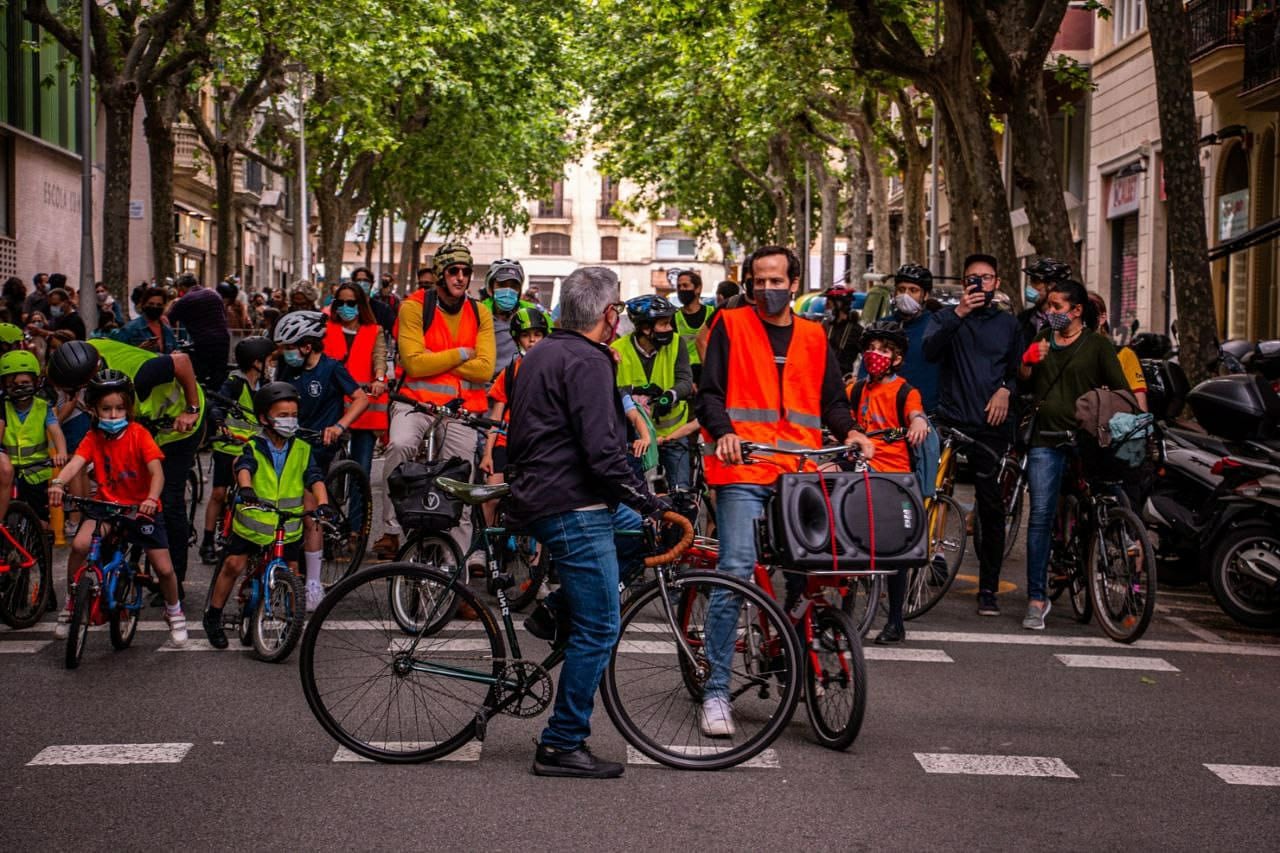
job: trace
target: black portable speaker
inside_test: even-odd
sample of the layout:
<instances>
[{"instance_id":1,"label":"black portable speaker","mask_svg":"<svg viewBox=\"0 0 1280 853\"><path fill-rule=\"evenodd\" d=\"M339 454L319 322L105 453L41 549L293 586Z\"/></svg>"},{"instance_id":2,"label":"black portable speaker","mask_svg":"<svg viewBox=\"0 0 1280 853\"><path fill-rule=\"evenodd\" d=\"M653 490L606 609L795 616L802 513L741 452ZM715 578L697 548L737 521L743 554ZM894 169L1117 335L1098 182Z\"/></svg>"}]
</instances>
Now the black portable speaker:
<instances>
[{"instance_id":1,"label":"black portable speaker","mask_svg":"<svg viewBox=\"0 0 1280 853\"><path fill-rule=\"evenodd\" d=\"M874 519L875 569L911 568L926 563L928 553L925 513L914 474L869 473L837 472L832 473L783 474L778 480L776 492L766 513L761 532L770 561L786 569L817 572L833 570L831 536L835 531L835 568L844 572L871 569L872 523ZM872 498L868 507L867 484ZM832 512L828 513L828 496Z\"/></svg>"}]
</instances>

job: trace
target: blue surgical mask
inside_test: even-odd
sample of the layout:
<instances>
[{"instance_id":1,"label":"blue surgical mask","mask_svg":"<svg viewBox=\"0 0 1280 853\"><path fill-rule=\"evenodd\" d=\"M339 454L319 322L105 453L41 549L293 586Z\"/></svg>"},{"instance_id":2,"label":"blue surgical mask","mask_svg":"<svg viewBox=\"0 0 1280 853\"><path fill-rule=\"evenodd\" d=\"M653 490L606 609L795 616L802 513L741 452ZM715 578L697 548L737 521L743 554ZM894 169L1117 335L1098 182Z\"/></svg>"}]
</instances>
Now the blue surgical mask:
<instances>
[{"instance_id":1,"label":"blue surgical mask","mask_svg":"<svg viewBox=\"0 0 1280 853\"><path fill-rule=\"evenodd\" d=\"M354 306L348 306L344 305L337 308L336 314L339 319L346 322L356 319L358 315L358 308Z\"/></svg>"},{"instance_id":2,"label":"blue surgical mask","mask_svg":"<svg viewBox=\"0 0 1280 853\"><path fill-rule=\"evenodd\" d=\"M274 431L283 437L288 438L293 436L298 430L298 417L290 417L277 417L271 418L271 424Z\"/></svg>"},{"instance_id":3,"label":"blue surgical mask","mask_svg":"<svg viewBox=\"0 0 1280 853\"><path fill-rule=\"evenodd\" d=\"M119 435L128 425L129 422L127 418L109 419L98 418L98 428L108 435L113 436Z\"/></svg>"},{"instance_id":4,"label":"blue surgical mask","mask_svg":"<svg viewBox=\"0 0 1280 853\"><path fill-rule=\"evenodd\" d=\"M499 310L505 312L509 312L515 309L519 301L519 295L516 290L509 288L496 288L494 294L494 303Z\"/></svg>"},{"instance_id":5,"label":"blue surgical mask","mask_svg":"<svg viewBox=\"0 0 1280 853\"><path fill-rule=\"evenodd\" d=\"M283 356L287 364L292 367L298 367L302 366L305 360L303 355L298 350L284 350Z\"/></svg>"},{"instance_id":6,"label":"blue surgical mask","mask_svg":"<svg viewBox=\"0 0 1280 853\"><path fill-rule=\"evenodd\" d=\"M1035 288L1028 285L1024 287L1024 300L1029 305L1034 305L1039 300L1040 296L1039 292Z\"/></svg>"},{"instance_id":7,"label":"blue surgical mask","mask_svg":"<svg viewBox=\"0 0 1280 853\"><path fill-rule=\"evenodd\" d=\"M366 294L370 293L372 286L372 282L365 280L360 280L356 282L363 290Z\"/></svg>"}]
</instances>

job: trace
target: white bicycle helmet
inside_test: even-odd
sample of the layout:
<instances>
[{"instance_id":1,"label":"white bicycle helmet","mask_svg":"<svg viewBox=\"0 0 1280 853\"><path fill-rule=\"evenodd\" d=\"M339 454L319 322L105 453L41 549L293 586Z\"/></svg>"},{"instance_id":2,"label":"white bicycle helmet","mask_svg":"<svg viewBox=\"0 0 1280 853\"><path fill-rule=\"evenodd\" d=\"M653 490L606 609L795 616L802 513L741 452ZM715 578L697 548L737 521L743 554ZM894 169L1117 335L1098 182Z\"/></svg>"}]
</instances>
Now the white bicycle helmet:
<instances>
[{"instance_id":1,"label":"white bicycle helmet","mask_svg":"<svg viewBox=\"0 0 1280 853\"><path fill-rule=\"evenodd\" d=\"M278 320L271 339L279 346L292 346L311 339L323 339L325 336L326 316L318 311L303 310L287 313Z\"/></svg>"}]
</instances>

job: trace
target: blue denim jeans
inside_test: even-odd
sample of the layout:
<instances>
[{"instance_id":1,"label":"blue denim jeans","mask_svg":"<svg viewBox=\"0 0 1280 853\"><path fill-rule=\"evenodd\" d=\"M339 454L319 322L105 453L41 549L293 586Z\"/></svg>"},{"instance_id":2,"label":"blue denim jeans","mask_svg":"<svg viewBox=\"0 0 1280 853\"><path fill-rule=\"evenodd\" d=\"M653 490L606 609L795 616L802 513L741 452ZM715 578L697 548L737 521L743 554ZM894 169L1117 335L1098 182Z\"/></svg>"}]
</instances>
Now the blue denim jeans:
<instances>
[{"instance_id":1,"label":"blue denim jeans","mask_svg":"<svg viewBox=\"0 0 1280 853\"><path fill-rule=\"evenodd\" d=\"M745 580L751 579L757 556L754 520L763 516L774 489L766 486L746 484L736 484L716 488L717 531L720 538L718 570ZM742 597L719 589L711 595L706 616L706 652L711 671L704 689L704 698L729 698L731 669Z\"/></svg>"},{"instance_id":2,"label":"blue denim jeans","mask_svg":"<svg viewBox=\"0 0 1280 853\"><path fill-rule=\"evenodd\" d=\"M1058 499L1064 471L1070 458L1069 450L1049 447L1032 447L1028 452L1027 472L1030 501L1027 541L1027 592L1029 600L1045 601L1046 597L1048 563Z\"/></svg>"},{"instance_id":3,"label":"blue denim jeans","mask_svg":"<svg viewBox=\"0 0 1280 853\"><path fill-rule=\"evenodd\" d=\"M361 468L371 475L373 456L378 433L372 430L355 429L350 432L350 453L351 459L359 464ZM365 511L363 496L359 490L354 490L348 499L347 515L349 519L362 519Z\"/></svg>"},{"instance_id":4,"label":"blue denim jeans","mask_svg":"<svg viewBox=\"0 0 1280 853\"><path fill-rule=\"evenodd\" d=\"M620 617L618 585L620 570L628 570L643 559L643 539L638 536L615 537L615 530L640 530L643 522L637 512L620 505L612 514L607 510L573 511L544 518L529 525L529 532L550 551L559 574L560 586L546 601L549 608L569 615L570 628L552 714L540 737L541 744L558 750L578 749L589 736L594 697L619 633Z\"/></svg>"},{"instance_id":5,"label":"blue denim jeans","mask_svg":"<svg viewBox=\"0 0 1280 853\"><path fill-rule=\"evenodd\" d=\"M668 490L681 489L688 489L691 485L690 448L687 438L674 441L664 442L659 447L659 459L666 476Z\"/></svg>"}]
</instances>

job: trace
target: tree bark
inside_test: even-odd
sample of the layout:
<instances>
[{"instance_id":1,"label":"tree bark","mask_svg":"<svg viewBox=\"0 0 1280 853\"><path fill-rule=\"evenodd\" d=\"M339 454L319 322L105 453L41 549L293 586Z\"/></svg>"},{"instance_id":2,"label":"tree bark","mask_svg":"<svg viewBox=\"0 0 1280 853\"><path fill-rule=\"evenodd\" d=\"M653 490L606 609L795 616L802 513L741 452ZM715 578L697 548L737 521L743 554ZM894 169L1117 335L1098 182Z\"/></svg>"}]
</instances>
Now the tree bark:
<instances>
[{"instance_id":1,"label":"tree bark","mask_svg":"<svg viewBox=\"0 0 1280 853\"><path fill-rule=\"evenodd\" d=\"M825 290L833 285L835 277L835 242L838 224L839 192L839 181L832 173L823 154L813 157L813 167L818 183L820 202L820 268L819 275L821 288Z\"/></svg>"},{"instance_id":2,"label":"tree bark","mask_svg":"<svg viewBox=\"0 0 1280 853\"><path fill-rule=\"evenodd\" d=\"M930 145L920 141L916 102L904 93L899 93L897 100L902 117L903 227L904 261L927 266L925 179L930 165Z\"/></svg>"},{"instance_id":3,"label":"tree bark","mask_svg":"<svg viewBox=\"0 0 1280 853\"><path fill-rule=\"evenodd\" d=\"M892 243L888 204L889 187L882 163L882 149L869 123L864 119L855 119L849 123L862 153L862 159L867 177L871 227L873 245L872 266L876 273L891 273Z\"/></svg>"},{"instance_id":4,"label":"tree bark","mask_svg":"<svg viewBox=\"0 0 1280 853\"><path fill-rule=\"evenodd\" d=\"M1012 147L1012 166L1013 182L1023 193L1025 210L1029 225L1029 241L1040 256L1049 256L1068 264L1076 271L1080 268L1062 188L1062 181L1055 148L1050 133L1049 113L1042 75L1035 74L1013 90L1008 116Z\"/></svg>"},{"instance_id":5,"label":"tree bark","mask_svg":"<svg viewBox=\"0 0 1280 853\"><path fill-rule=\"evenodd\" d=\"M372 270L373 256L373 249L376 241L381 220L371 217L367 220L368 226L368 232L366 238L365 245L364 266Z\"/></svg>"},{"instance_id":6,"label":"tree bark","mask_svg":"<svg viewBox=\"0 0 1280 853\"><path fill-rule=\"evenodd\" d=\"M867 270L866 254L869 232L869 179L863 158L851 146L846 153L849 175L849 214L850 264L849 281L854 288L863 288L863 277Z\"/></svg>"},{"instance_id":7,"label":"tree bark","mask_svg":"<svg viewBox=\"0 0 1280 853\"><path fill-rule=\"evenodd\" d=\"M100 90L106 139L104 163L105 168L102 219L102 278L117 299L127 300L129 289L129 205L131 196L133 123L137 92L136 87L126 84L121 91Z\"/></svg>"},{"instance_id":8,"label":"tree bark","mask_svg":"<svg viewBox=\"0 0 1280 853\"><path fill-rule=\"evenodd\" d=\"M173 126L179 114L180 106L177 95L172 86L146 86L142 93L145 110L143 125L149 154L151 247L152 251L153 274L158 282L176 273L175 250L176 238L173 209L174 198L173 177L175 158L175 145Z\"/></svg>"},{"instance_id":9,"label":"tree bark","mask_svg":"<svg viewBox=\"0 0 1280 853\"><path fill-rule=\"evenodd\" d=\"M413 277L414 271L413 267L416 257L414 248L417 242L417 230L421 216L421 212L411 207L404 213L405 227L404 235L401 245L397 276L397 282L407 282Z\"/></svg>"},{"instance_id":10,"label":"tree bark","mask_svg":"<svg viewBox=\"0 0 1280 853\"><path fill-rule=\"evenodd\" d=\"M969 181L969 174L961 159L959 144L949 118L943 114L939 123L941 134L941 158L944 176L943 189L947 199L949 212L949 237L948 256L953 259L950 265L953 271L959 272L958 265L961 259L976 249L974 214L972 203L973 194Z\"/></svg>"},{"instance_id":11,"label":"tree bark","mask_svg":"<svg viewBox=\"0 0 1280 853\"><path fill-rule=\"evenodd\" d=\"M239 212L235 202L234 169L236 148L225 141L215 142L210 155L214 166L215 188L215 242L217 254L216 275L218 281L222 281L239 272L241 257L237 256L236 247L239 228Z\"/></svg>"},{"instance_id":12,"label":"tree bark","mask_svg":"<svg viewBox=\"0 0 1280 853\"><path fill-rule=\"evenodd\" d=\"M1203 182L1199 166L1197 140L1199 133L1195 112L1189 51L1190 35L1186 12L1181 0L1147 0L1148 27L1152 45L1164 167L1164 181L1168 199L1167 234L1177 312L1180 363L1193 385L1209 376L1209 366L1217 356L1218 333L1208 255Z\"/></svg>"},{"instance_id":13,"label":"tree bark","mask_svg":"<svg viewBox=\"0 0 1280 853\"><path fill-rule=\"evenodd\" d=\"M343 206L335 194L328 193L322 185L315 197L314 204L318 216L321 233L320 246L326 281L337 281L340 276L343 251L343 240L347 223L347 218L343 210Z\"/></svg>"}]
</instances>

